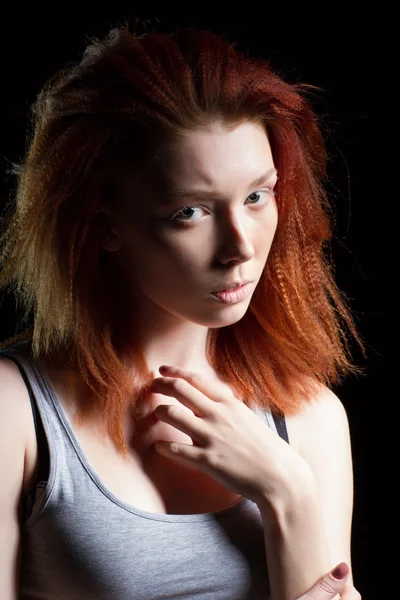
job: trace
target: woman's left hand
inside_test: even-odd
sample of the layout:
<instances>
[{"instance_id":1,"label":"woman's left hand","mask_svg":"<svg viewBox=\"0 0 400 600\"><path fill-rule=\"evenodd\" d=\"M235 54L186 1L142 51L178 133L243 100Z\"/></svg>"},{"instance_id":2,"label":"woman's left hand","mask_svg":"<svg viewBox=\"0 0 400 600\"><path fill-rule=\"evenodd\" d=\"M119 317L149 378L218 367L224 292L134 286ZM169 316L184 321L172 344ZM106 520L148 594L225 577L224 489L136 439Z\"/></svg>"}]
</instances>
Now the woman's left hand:
<instances>
[{"instance_id":1,"label":"woman's left hand","mask_svg":"<svg viewBox=\"0 0 400 600\"><path fill-rule=\"evenodd\" d=\"M352 584L347 583L349 572L349 568L347 564L343 563L334 568L324 576L307 592L296 600L339 600L339 595L341 600L362 600L361 595Z\"/></svg>"},{"instance_id":2,"label":"woman's left hand","mask_svg":"<svg viewBox=\"0 0 400 600\"><path fill-rule=\"evenodd\" d=\"M160 367L160 373L166 373L165 377L155 378L147 391L173 397L190 410L188 411L175 405L158 405L153 414L160 420L189 435L194 445L173 442L157 441L154 446L160 454L201 470L232 491L250 499L258 504L286 494L286 489L302 489L314 478L311 469L304 459L288 444L272 430L249 408L224 388L208 382L205 376L174 367L165 370Z\"/></svg>"}]
</instances>

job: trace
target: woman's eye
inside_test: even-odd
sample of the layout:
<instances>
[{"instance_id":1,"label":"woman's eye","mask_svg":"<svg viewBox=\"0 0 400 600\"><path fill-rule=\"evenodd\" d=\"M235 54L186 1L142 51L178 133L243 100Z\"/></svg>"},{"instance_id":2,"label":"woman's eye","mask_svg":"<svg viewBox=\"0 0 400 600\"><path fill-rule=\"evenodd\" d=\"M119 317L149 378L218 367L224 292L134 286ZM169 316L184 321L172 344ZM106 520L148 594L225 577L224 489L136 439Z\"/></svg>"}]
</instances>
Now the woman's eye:
<instances>
[{"instance_id":1,"label":"woman's eye","mask_svg":"<svg viewBox=\"0 0 400 600\"><path fill-rule=\"evenodd\" d=\"M275 192L272 190L268 189L268 190L259 191L255 192L248 196L248 198L250 198L256 196L256 200L258 199L260 194L270 194L275 195ZM263 202L262 204L264 204Z\"/></svg>"},{"instance_id":2,"label":"woman's eye","mask_svg":"<svg viewBox=\"0 0 400 600\"><path fill-rule=\"evenodd\" d=\"M193 206L187 205L176 211L168 218L174 223L178 223L184 221L188 221L189 219L185 218L192 216L192 214L185 214L185 212L188 213L187 212L191 213L197 209L198 209L202 208L198 206ZM191 221L193 220L192 218Z\"/></svg>"},{"instance_id":3,"label":"woman's eye","mask_svg":"<svg viewBox=\"0 0 400 600\"><path fill-rule=\"evenodd\" d=\"M199 210L203 210L200 206L194 205L186 205L181 208L170 215L169 220L174 223L178 223L198 221L200 219L192 219L193 211ZM262 202L263 201L259 201L263 194L268 196L275 196L275 192L271 189L268 189L255 192L248 196L248 199L251 199L251 204L258 206L258 205L263 206L268 203L268 198Z\"/></svg>"}]
</instances>

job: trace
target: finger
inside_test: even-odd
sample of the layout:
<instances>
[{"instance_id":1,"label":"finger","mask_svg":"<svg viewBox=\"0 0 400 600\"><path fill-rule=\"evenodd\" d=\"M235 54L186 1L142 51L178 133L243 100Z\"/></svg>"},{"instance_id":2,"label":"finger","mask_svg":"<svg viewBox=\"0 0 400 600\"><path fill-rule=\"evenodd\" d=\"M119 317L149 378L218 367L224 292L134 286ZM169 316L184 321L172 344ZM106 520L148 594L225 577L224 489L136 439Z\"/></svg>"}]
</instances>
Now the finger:
<instances>
[{"instance_id":1,"label":"finger","mask_svg":"<svg viewBox=\"0 0 400 600\"><path fill-rule=\"evenodd\" d=\"M206 444L208 440L206 423L191 412L188 411L175 405L158 405L154 411L154 415L160 420L171 425L191 437L193 441L202 445Z\"/></svg>"},{"instance_id":2,"label":"finger","mask_svg":"<svg viewBox=\"0 0 400 600\"><path fill-rule=\"evenodd\" d=\"M195 388L188 382L185 379L179 378L160 377L154 379L150 385L149 388L150 393L158 393L175 398L185 406L189 408L198 417L206 417L211 415L215 407L214 403L201 392Z\"/></svg>"},{"instance_id":3,"label":"finger","mask_svg":"<svg viewBox=\"0 0 400 600\"><path fill-rule=\"evenodd\" d=\"M349 568L346 563L341 563L318 581L313 588L296 600L333 600L344 589L349 573Z\"/></svg>"},{"instance_id":4,"label":"finger","mask_svg":"<svg viewBox=\"0 0 400 600\"><path fill-rule=\"evenodd\" d=\"M231 388L219 381L210 383L210 381L203 375L199 373L179 368L174 366L162 365L159 369L161 373L168 377L182 378L195 388L205 395L209 399L215 402L224 402L228 397L235 398Z\"/></svg>"},{"instance_id":5,"label":"finger","mask_svg":"<svg viewBox=\"0 0 400 600\"><path fill-rule=\"evenodd\" d=\"M163 455L179 461L190 466L203 467L203 471L207 464L207 454L203 448L192 445L180 443L163 441L157 441L154 445L157 452Z\"/></svg>"}]
</instances>

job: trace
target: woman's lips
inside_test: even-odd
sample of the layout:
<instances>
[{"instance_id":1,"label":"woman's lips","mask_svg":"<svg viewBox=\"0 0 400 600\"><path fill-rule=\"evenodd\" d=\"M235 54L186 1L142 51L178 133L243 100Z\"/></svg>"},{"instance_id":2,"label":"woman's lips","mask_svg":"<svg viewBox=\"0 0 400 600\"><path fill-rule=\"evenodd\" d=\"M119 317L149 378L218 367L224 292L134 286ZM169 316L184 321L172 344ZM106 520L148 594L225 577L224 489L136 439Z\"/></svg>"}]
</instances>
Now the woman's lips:
<instances>
[{"instance_id":1,"label":"woman's lips","mask_svg":"<svg viewBox=\"0 0 400 600\"><path fill-rule=\"evenodd\" d=\"M244 281L243 283L233 288L223 289L218 290L216 291L211 292L213 293L230 293L240 289L241 288L245 287L248 284L253 282L251 281Z\"/></svg>"}]
</instances>

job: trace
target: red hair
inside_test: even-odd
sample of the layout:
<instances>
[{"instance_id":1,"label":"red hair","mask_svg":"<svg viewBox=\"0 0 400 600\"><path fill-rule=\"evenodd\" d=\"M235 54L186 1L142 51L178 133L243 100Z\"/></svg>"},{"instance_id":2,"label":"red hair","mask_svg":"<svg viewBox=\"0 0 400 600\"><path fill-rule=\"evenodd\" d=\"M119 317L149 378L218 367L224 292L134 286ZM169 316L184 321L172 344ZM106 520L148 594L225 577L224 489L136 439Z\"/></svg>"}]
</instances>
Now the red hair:
<instances>
[{"instance_id":1,"label":"red hair","mask_svg":"<svg viewBox=\"0 0 400 600\"><path fill-rule=\"evenodd\" d=\"M352 362L345 326L366 354L344 295L336 286L326 250L332 235L329 203L323 186L327 157L320 126L307 97L313 86L288 83L275 73L266 60L251 58L238 51L235 44L216 34L189 28L165 34L154 32L139 35L125 26L112 30L103 41L90 42L80 62L57 73L40 91L34 106L34 127L26 157L16 171L18 179L15 207L8 215L1 240L0 287L12 289L24 311L19 323L25 327L32 310L35 324L2 344L3 348L17 340L31 337L35 360L45 359L71 368L85 382L90 398L78 408L82 422L100 408L109 433L121 455L128 453L122 426L129 401L134 410L138 396L152 379L140 348L122 343L122 326L130 308L121 304L126 284L112 261L111 254L102 249L95 224L101 202L113 202L109 186L116 168L128 156L139 164L162 136L196 130L217 119L232 127L247 121L263 124L279 176L277 186L278 226L266 266L244 317L230 326L210 330L208 354L211 365L230 382L246 403L253 399L260 407L290 415L300 411L304 402L310 402L320 385L333 386L349 373L362 374L363 370Z\"/></svg>"}]
</instances>

